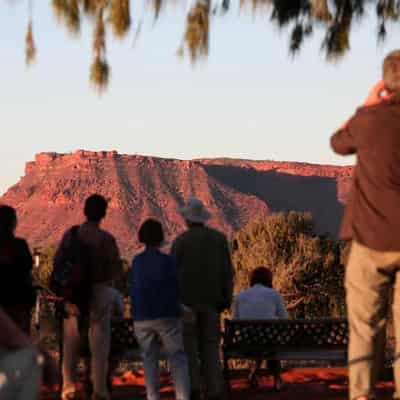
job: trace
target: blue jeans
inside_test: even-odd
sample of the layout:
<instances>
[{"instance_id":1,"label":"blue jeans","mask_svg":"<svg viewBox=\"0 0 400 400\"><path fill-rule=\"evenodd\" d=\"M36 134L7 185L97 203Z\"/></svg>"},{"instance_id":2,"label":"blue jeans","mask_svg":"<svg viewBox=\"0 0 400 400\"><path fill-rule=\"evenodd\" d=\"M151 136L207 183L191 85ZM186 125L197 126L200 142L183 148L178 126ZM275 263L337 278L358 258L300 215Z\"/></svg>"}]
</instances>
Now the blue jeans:
<instances>
[{"instance_id":1,"label":"blue jeans","mask_svg":"<svg viewBox=\"0 0 400 400\"><path fill-rule=\"evenodd\" d=\"M177 318L170 318L135 322L134 327L136 336L142 351L143 357L146 386L148 400L160 400L159 373L159 367L160 349L162 345L170 365L174 382L176 395L177 400L190 400L190 387L188 365L183 343L183 331L182 320Z\"/></svg>"}]
</instances>

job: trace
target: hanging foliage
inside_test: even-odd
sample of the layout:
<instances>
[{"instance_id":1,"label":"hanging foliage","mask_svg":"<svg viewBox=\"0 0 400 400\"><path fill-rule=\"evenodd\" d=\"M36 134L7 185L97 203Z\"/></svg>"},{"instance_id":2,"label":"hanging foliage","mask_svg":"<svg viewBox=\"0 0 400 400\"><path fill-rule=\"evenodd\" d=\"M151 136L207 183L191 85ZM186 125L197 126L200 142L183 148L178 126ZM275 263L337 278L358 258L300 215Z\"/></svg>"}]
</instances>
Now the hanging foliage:
<instances>
[{"instance_id":1,"label":"hanging foliage","mask_svg":"<svg viewBox=\"0 0 400 400\"><path fill-rule=\"evenodd\" d=\"M25 40L26 50L25 54L26 56L26 63L28 66L32 64L35 60L36 56L36 48L33 34L32 21L29 21Z\"/></svg>"},{"instance_id":2,"label":"hanging foliage","mask_svg":"<svg viewBox=\"0 0 400 400\"><path fill-rule=\"evenodd\" d=\"M297 20L303 16L310 13L311 7L310 3L308 1L300 0L274 0L273 5L274 5L273 10L271 17L273 21L274 20L278 22L279 26L283 27L290 23L292 20Z\"/></svg>"},{"instance_id":3,"label":"hanging foliage","mask_svg":"<svg viewBox=\"0 0 400 400\"><path fill-rule=\"evenodd\" d=\"M100 93L101 93L107 88L109 80L110 68L107 62L106 57L106 33L103 14L103 7L98 12L94 29L93 46L94 60L91 66L90 75L90 80L94 88Z\"/></svg>"},{"instance_id":4,"label":"hanging foliage","mask_svg":"<svg viewBox=\"0 0 400 400\"><path fill-rule=\"evenodd\" d=\"M115 36L120 38L125 36L129 30L131 24L130 9L130 0L111 0L110 5L110 12L109 19Z\"/></svg>"},{"instance_id":5,"label":"hanging foliage","mask_svg":"<svg viewBox=\"0 0 400 400\"><path fill-rule=\"evenodd\" d=\"M105 0L101 2L102 1L96 0L81 0L81 2L83 6L83 11L88 15L92 16L96 16L99 10L103 9L105 5Z\"/></svg>"},{"instance_id":6,"label":"hanging foliage","mask_svg":"<svg viewBox=\"0 0 400 400\"><path fill-rule=\"evenodd\" d=\"M56 16L59 21L64 24L70 33L74 34L78 34L80 31L80 10L78 0L52 0L53 9Z\"/></svg>"},{"instance_id":7,"label":"hanging foliage","mask_svg":"<svg viewBox=\"0 0 400 400\"><path fill-rule=\"evenodd\" d=\"M154 10L154 15L156 21L159 17L161 11L162 5L162 0L152 0L152 2Z\"/></svg>"},{"instance_id":8,"label":"hanging foliage","mask_svg":"<svg viewBox=\"0 0 400 400\"><path fill-rule=\"evenodd\" d=\"M326 50L328 60L336 61L345 55L345 54L350 48L350 40L349 40L351 25L353 16L354 6L350 0L348 0L343 2L337 7L334 21L328 30L324 41L323 46Z\"/></svg>"},{"instance_id":9,"label":"hanging foliage","mask_svg":"<svg viewBox=\"0 0 400 400\"><path fill-rule=\"evenodd\" d=\"M186 45L189 52L191 61L194 62L208 55L209 45L209 24L210 0L198 0L189 12L187 17L186 28L184 39Z\"/></svg>"},{"instance_id":10,"label":"hanging foliage","mask_svg":"<svg viewBox=\"0 0 400 400\"><path fill-rule=\"evenodd\" d=\"M93 50L95 54L95 55L99 57L104 55L106 49L105 28L103 16L103 14L100 10L96 19L96 22L94 30L93 46Z\"/></svg>"},{"instance_id":11,"label":"hanging foliage","mask_svg":"<svg viewBox=\"0 0 400 400\"><path fill-rule=\"evenodd\" d=\"M374 10L377 20L376 30L378 41L384 40L388 33L389 24L400 20L400 0L239 0L239 7L250 5L254 13L258 12L264 16L269 14L270 21L282 29L288 29L289 35L288 47L292 54L297 54L308 37L313 33L315 24L325 31L322 46L328 61L336 61L342 57L349 51L351 44L351 30L355 20L359 20L366 14L365 10L369 7ZM106 59L106 29L105 22L110 24L111 30L115 37L122 38L129 32L131 25L130 0L51 0L52 7L56 17L71 33L76 34L80 32L82 17L89 16L88 21L94 24L94 38L93 43L94 61L92 65L92 71L91 76L105 76L109 68ZM190 61L194 63L206 57L209 51L210 31L210 13L221 17L231 11L232 5L230 0L224 0L211 11L211 0L196 0L193 6L189 11L184 22L184 33L181 45L177 51L178 55L182 57L188 54ZM26 45L26 61L28 65L35 61L36 51L31 22L30 21L25 39ZM156 21L161 13L167 0L150 0ZM134 44L142 27L141 21L134 34ZM32 0L26 0L30 5ZM106 22L102 16L107 16ZM260 36L260 41L266 40ZM108 79L102 81L107 83Z\"/></svg>"},{"instance_id":12,"label":"hanging foliage","mask_svg":"<svg viewBox=\"0 0 400 400\"><path fill-rule=\"evenodd\" d=\"M329 9L328 0L311 0L311 12L316 21L327 22L331 21L332 17L332 15Z\"/></svg>"},{"instance_id":13,"label":"hanging foliage","mask_svg":"<svg viewBox=\"0 0 400 400\"><path fill-rule=\"evenodd\" d=\"M95 90L100 93L104 92L108 85L109 81L110 68L107 62L104 58L96 56L92 64L90 74L90 80Z\"/></svg>"}]
</instances>

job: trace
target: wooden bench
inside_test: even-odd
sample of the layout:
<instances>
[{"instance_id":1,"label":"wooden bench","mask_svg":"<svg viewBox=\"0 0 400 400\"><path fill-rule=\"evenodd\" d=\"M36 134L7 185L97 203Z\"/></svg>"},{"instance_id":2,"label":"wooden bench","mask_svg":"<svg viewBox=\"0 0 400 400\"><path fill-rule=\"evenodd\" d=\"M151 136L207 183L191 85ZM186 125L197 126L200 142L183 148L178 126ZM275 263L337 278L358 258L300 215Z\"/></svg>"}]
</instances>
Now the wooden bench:
<instances>
[{"instance_id":1,"label":"wooden bench","mask_svg":"<svg viewBox=\"0 0 400 400\"><path fill-rule=\"evenodd\" d=\"M225 320L225 328L223 336L223 351L224 373L228 388L230 388L230 360L278 360L303 361L310 360L343 362L347 362L348 326L347 320L341 319L295 320L252 320Z\"/></svg>"}]
</instances>

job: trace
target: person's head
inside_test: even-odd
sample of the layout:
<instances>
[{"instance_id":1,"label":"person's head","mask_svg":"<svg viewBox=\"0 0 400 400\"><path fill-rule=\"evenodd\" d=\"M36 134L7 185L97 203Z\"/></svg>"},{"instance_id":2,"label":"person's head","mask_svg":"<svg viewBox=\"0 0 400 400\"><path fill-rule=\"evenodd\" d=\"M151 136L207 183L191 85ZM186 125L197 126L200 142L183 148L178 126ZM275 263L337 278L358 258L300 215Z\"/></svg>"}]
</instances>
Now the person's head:
<instances>
[{"instance_id":1,"label":"person's head","mask_svg":"<svg viewBox=\"0 0 400 400\"><path fill-rule=\"evenodd\" d=\"M272 273L270 269L265 267L258 267L251 272L250 277L250 286L253 286L259 284L269 288L273 288L273 277Z\"/></svg>"},{"instance_id":2,"label":"person's head","mask_svg":"<svg viewBox=\"0 0 400 400\"><path fill-rule=\"evenodd\" d=\"M143 244L147 247L160 247L164 241L164 234L162 226L160 222L154 219L150 218L145 221L141 226L139 230L139 242Z\"/></svg>"},{"instance_id":3,"label":"person's head","mask_svg":"<svg viewBox=\"0 0 400 400\"><path fill-rule=\"evenodd\" d=\"M389 53L385 58L383 65L383 80L387 89L392 92L400 93L400 50L396 50Z\"/></svg>"},{"instance_id":4,"label":"person's head","mask_svg":"<svg viewBox=\"0 0 400 400\"><path fill-rule=\"evenodd\" d=\"M106 199L102 196L98 194L93 194L86 199L84 210L84 213L88 221L95 222L100 222L106 215L108 204Z\"/></svg>"},{"instance_id":5,"label":"person's head","mask_svg":"<svg viewBox=\"0 0 400 400\"><path fill-rule=\"evenodd\" d=\"M16 212L14 208L6 205L1 205L0 208L0 234L13 234L16 228L17 224L17 216Z\"/></svg>"},{"instance_id":6,"label":"person's head","mask_svg":"<svg viewBox=\"0 0 400 400\"><path fill-rule=\"evenodd\" d=\"M205 207L202 201L196 198L190 198L180 210L181 215L185 218L186 223L189 227L194 226L201 226L205 224L209 220L211 216Z\"/></svg>"}]
</instances>

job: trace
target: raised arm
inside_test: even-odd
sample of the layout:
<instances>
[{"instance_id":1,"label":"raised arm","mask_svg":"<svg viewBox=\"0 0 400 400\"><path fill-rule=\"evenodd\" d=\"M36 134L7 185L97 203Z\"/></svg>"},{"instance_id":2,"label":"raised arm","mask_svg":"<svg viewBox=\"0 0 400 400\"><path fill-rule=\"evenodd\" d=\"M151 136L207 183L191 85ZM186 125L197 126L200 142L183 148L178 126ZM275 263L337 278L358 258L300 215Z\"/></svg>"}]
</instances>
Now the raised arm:
<instances>
[{"instance_id":1,"label":"raised arm","mask_svg":"<svg viewBox=\"0 0 400 400\"><path fill-rule=\"evenodd\" d=\"M331 146L334 151L338 154L343 155L348 155L355 154L357 151L356 140L353 127L354 117L353 117L343 125L331 138ZM373 87L361 107L368 107L375 106L392 98L393 94L386 90L385 83L381 80L376 83Z\"/></svg>"},{"instance_id":2,"label":"raised arm","mask_svg":"<svg viewBox=\"0 0 400 400\"><path fill-rule=\"evenodd\" d=\"M352 126L352 121L348 123L338 131L331 137L331 146L335 153L342 155L348 155L355 154L357 150L355 137L354 137L351 126Z\"/></svg>"}]
</instances>

